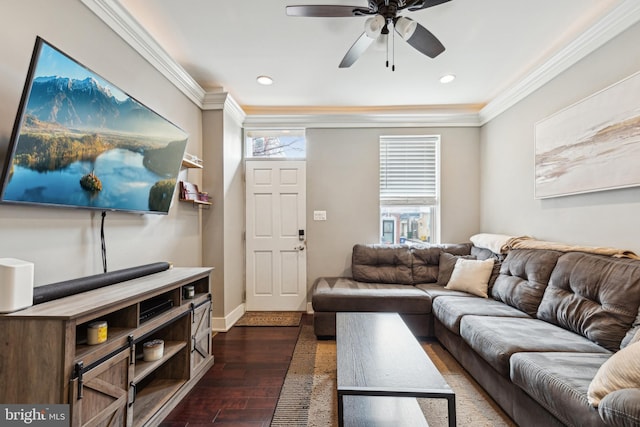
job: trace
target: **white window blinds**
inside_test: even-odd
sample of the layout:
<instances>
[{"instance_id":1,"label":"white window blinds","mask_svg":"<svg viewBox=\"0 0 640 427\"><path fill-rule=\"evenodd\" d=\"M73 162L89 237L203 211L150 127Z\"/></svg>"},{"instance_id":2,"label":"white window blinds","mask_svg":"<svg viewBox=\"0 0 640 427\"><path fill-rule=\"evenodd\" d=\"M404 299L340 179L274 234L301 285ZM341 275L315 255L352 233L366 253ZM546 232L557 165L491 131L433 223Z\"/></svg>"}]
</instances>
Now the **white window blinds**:
<instances>
[{"instance_id":1,"label":"white window blinds","mask_svg":"<svg viewBox=\"0 0 640 427\"><path fill-rule=\"evenodd\" d=\"M438 159L440 136L380 136L380 205L433 205L437 203L438 193L439 164Z\"/></svg>"}]
</instances>

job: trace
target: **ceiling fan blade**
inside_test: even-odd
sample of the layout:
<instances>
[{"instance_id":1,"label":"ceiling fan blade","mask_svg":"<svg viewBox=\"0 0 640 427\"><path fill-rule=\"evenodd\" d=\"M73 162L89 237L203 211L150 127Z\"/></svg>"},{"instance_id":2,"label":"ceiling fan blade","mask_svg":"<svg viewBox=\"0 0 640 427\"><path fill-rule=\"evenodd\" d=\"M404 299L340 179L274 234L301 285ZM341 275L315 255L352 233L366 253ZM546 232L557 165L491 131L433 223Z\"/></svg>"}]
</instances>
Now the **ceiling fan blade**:
<instances>
[{"instance_id":1,"label":"ceiling fan blade","mask_svg":"<svg viewBox=\"0 0 640 427\"><path fill-rule=\"evenodd\" d=\"M356 61L366 50L374 40L366 35L364 32L356 41L349 50L344 57L339 65L339 68L347 68L354 64Z\"/></svg>"},{"instance_id":2,"label":"ceiling fan blade","mask_svg":"<svg viewBox=\"0 0 640 427\"><path fill-rule=\"evenodd\" d=\"M420 0L411 5L407 6L406 8L411 11L415 11L424 9L439 5L448 2L452 0Z\"/></svg>"},{"instance_id":3,"label":"ceiling fan blade","mask_svg":"<svg viewBox=\"0 0 640 427\"><path fill-rule=\"evenodd\" d=\"M286 14L289 16L314 17L346 17L367 15L374 14L368 8L364 8L357 6L331 5L293 5L286 7Z\"/></svg>"},{"instance_id":4,"label":"ceiling fan blade","mask_svg":"<svg viewBox=\"0 0 640 427\"><path fill-rule=\"evenodd\" d=\"M408 38L406 40L410 45L420 52L432 58L434 58L443 52L445 48L439 40L428 30L420 24L416 23L417 25L414 33Z\"/></svg>"}]
</instances>

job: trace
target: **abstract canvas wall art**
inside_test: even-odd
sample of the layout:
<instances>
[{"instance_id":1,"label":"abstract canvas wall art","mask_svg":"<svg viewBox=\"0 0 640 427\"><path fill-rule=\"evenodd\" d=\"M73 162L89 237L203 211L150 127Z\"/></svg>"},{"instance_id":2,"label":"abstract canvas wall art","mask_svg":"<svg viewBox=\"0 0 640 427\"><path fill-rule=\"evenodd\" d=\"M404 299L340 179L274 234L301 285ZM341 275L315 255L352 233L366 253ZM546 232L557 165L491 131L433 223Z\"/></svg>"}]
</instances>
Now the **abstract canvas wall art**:
<instances>
[{"instance_id":1,"label":"abstract canvas wall art","mask_svg":"<svg viewBox=\"0 0 640 427\"><path fill-rule=\"evenodd\" d=\"M640 106L640 73L637 73L597 93L542 120L535 125L535 198L539 199L636 186L640 185Z\"/></svg>"}]
</instances>

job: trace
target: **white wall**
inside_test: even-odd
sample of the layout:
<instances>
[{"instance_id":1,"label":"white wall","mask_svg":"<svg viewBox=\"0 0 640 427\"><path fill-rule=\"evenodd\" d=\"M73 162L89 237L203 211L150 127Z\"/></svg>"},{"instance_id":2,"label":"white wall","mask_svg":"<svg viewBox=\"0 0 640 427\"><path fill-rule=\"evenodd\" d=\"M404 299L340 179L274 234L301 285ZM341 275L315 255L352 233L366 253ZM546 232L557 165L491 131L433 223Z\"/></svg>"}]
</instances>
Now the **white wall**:
<instances>
[{"instance_id":1,"label":"white wall","mask_svg":"<svg viewBox=\"0 0 640 427\"><path fill-rule=\"evenodd\" d=\"M0 159L6 154L9 141L36 36L40 36L113 83L138 100L184 129L190 135L187 151L200 156L201 148L201 112L196 106L78 0L30 0L25 1L4 1L2 7L2 24L0 28L0 126ZM35 262L35 284L41 285L102 272L100 249L100 212L80 210L0 205L0 257L11 257ZM171 261L177 266L196 266L202 264L200 218L198 211L175 200L168 216L108 212L105 227L109 271L160 261ZM200 175L191 173L189 179L198 181Z\"/></svg>"},{"instance_id":2,"label":"white wall","mask_svg":"<svg viewBox=\"0 0 640 427\"><path fill-rule=\"evenodd\" d=\"M636 24L516 105L481 128L481 169L482 173L481 192L481 227L483 231L519 235L530 235L541 239L596 246L611 246L633 250L640 253L640 228L637 221L640 216L640 187L538 200L534 200L534 123L640 70L640 56L637 51L640 38L640 24Z\"/></svg>"},{"instance_id":3,"label":"white wall","mask_svg":"<svg viewBox=\"0 0 640 427\"><path fill-rule=\"evenodd\" d=\"M379 243L379 135L441 135L441 242L466 242L470 236L479 231L479 182L480 178L479 161L479 130L474 128L389 128L359 129L307 129L307 232L308 254L308 285L311 286L316 277L350 275L352 246L357 243ZM327 221L313 221L313 210L327 210Z\"/></svg>"}]
</instances>

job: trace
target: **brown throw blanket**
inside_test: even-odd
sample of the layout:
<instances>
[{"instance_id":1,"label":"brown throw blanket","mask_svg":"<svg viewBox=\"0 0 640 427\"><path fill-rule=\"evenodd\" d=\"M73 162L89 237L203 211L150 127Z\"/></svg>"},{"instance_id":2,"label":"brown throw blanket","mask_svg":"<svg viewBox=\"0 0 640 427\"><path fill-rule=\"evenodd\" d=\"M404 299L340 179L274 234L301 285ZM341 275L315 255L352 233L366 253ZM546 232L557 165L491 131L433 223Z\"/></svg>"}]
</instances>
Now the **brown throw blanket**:
<instances>
[{"instance_id":1,"label":"brown throw blanket","mask_svg":"<svg viewBox=\"0 0 640 427\"><path fill-rule=\"evenodd\" d=\"M547 249L565 252L583 252L604 255L619 258L627 258L640 260L640 257L631 251L607 247L595 247L563 244L562 243L536 240L528 237L514 237L507 242L506 246L510 249Z\"/></svg>"}]
</instances>

